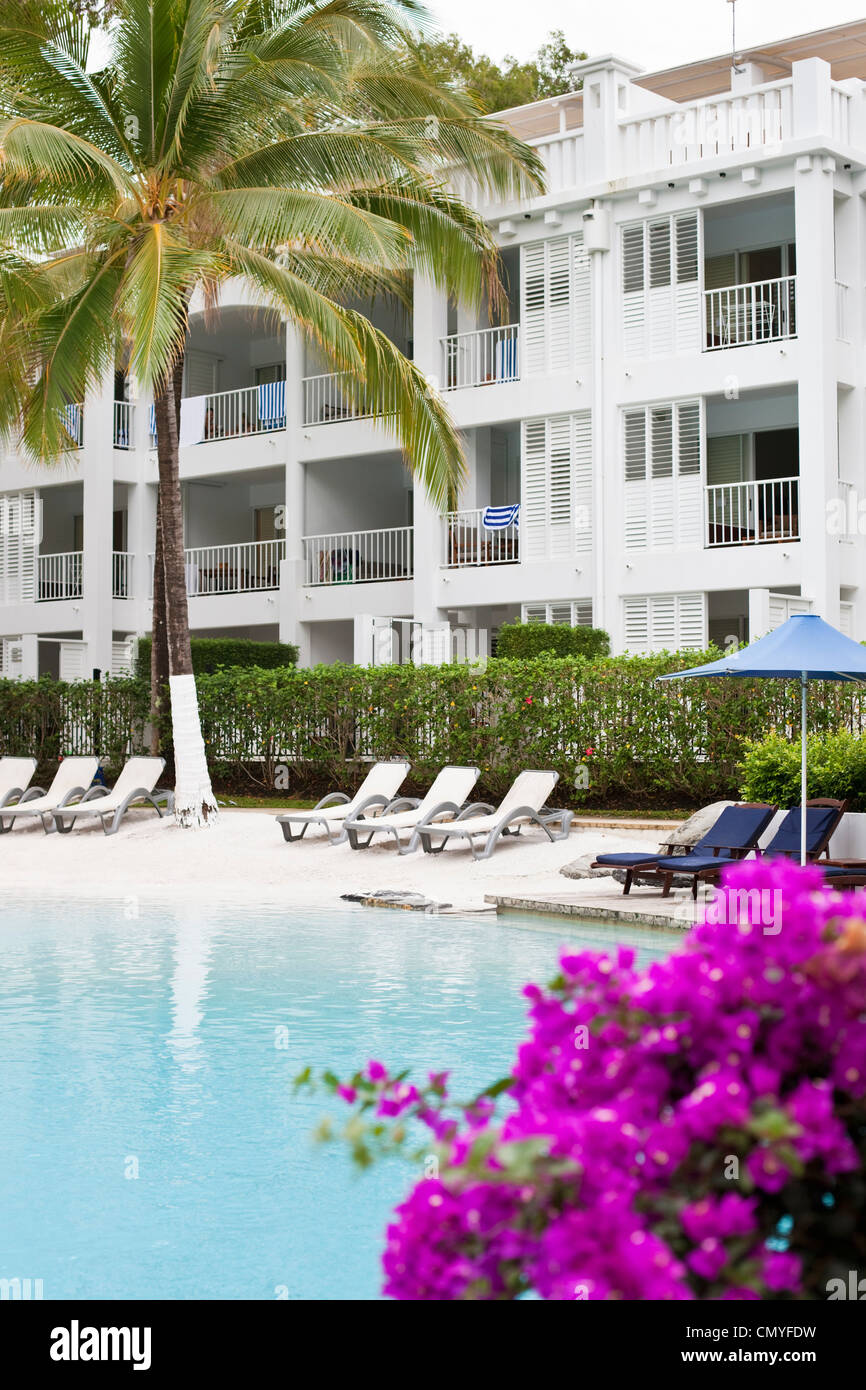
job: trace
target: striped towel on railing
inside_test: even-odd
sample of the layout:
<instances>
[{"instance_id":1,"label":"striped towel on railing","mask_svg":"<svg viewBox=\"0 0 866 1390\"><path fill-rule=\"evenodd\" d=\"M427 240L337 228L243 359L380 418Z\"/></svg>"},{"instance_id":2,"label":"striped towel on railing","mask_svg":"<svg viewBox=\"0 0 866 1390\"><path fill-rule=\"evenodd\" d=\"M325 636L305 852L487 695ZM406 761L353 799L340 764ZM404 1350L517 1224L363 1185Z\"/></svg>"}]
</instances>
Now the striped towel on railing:
<instances>
[{"instance_id":1,"label":"striped towel on railing","mask_svg":"<svg viewBox=\"0 0 866 1390\"><path fill-rule=\"evenodd\" d=\"M482 525L485 529L494 530L505 529L517 523L520 509L520 503L498 507L487 507L484 511L482 517Z\"/></svg>"},{"instance_id":2,"label":"striped towel on railing","mask_svg":"<svg viewBox=\"0 0 866 1390\"><path fill-rule=\"evenodd\" d=\"M79 403L69 403L64 407L63 416L63 420L64 426L69 435L77 442L81 440L81 428L82 408Z\"/></svg>"},{"instance_id":3,"label":"striped towel on railing","mask_svg":"<svg viewBox=\"0 0 866 1390\"><path fill-rule=\"evenodd\" d=\"M285 380L260 384L257 389L257 404L259 428L263 430L282 428L285 426Z\"/></svg>"},{"instance_id":4,"label":"striped towel on railing","mask_svg":"<svg viewBox=\"0 0 866 1390\"><path fill-rule=\"evenodd\" d=\"M155 406L152 402L149 407L148 428L151 441L156 441L156 427Z\"/></svg>"}]
</instances>

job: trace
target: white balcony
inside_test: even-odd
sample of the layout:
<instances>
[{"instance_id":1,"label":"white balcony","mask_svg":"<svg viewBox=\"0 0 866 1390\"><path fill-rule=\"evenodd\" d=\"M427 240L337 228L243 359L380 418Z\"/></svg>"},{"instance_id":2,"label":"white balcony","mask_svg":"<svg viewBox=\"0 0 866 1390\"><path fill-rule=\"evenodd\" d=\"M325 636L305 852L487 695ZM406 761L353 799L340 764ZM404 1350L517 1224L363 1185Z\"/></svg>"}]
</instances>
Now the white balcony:
<instances>
[{"instance_id":1,"label":"white balcony","mask_svg":"<svg viewBox=\"0 0 866 1390\"><path fill-rule=\"evenodd\" d=\"M37 555L36 560L37 568L36 601L51 601L79 599L82 595L82 570L83 552L79 551Z\"/></svg>"},{"instance_id":2,"label":"white balcony","mask_svg":"<svg viewBox=\"0 0 866 1390\"><path fill-rule=\"evenodd\" d=\"M279 589L279 562L285 558L285 540L270 540L258 542L238 543L184 549L186 587L189 597L234 594ZM153 555L148 558L152 591Z\"/></svg>"},{"instance_id":3,"label":"white balcony","mask_svg":"<svg viewBox=\"0 0 866 1390\"><path fill-rule=\"evenodd\" d=\"M113 448L121 450L128 450L134 447L133 429L134 423L134 402L114 401L113 406Z\"/></svg>"},{"instance_id":4,"label":"white balcony","mask_svg":"<svg viewBox=\"0 0 866 1390\"><path fill-rule=\"evenodd\" d=\"M132 580L133 554L129 552L122 552L114 551L112 555L112 597L116 599L126 599L132 597Z\"/></svg>"},{"instance_id":5,"label":"white balcony","mask_svg":"<svg viewBox=\"0 0 866 1390\"><path fill-rule=\"evenodd\" d=\"M799 540L799 476L771 480L711 485L706 488L706 544L708 548L749 544L759 544Z\"/></svg>"},{"instance_id":6,"label":"white balcony","mask_svg":"<svg viewBox=\"0 0 866 1390\"><path fill-rule=\"evenodd\" d=\"M796 336L796 276L786 276L777 279L741 284L705 291L706 351L786 339Z\"/></svg>"},{"instance_id":7,"label":"white balcony","mask_svg":"<svg viewBox=\"0 0 866 1390\"><path fill-rule=\"evenodd\" d=\"M444 517L444 568L459 568L519 563L519 521L516 516L508 525L487 526L484 519L491 520L491 508L448 512Z\"/></svg>"},{"instance_id":8,"label":"white balcony","mask_svg":"<svg viewBox=\"0 0 866 1390\"><path fill-rule=\"evenodd\" d=\"M304 537L304 585L319 586L411 579L413 575L413 527L405 526L378 530L359 531Z\"/></svg>"},{"instance_id":9,"label":"white balcony","mask_svg":"<svg viewBox=\"0 0 866 1390\"><path fill-rule=\"evenodd\" d=\"M352 386L352 379L349 373L337 372L311 376L303 378L303 424L310 425L370 418L376 413L363 402L356 399Z\"/></svg>"},{"instance_id":10,"label":"white balcony","mask_svg":"<svg viewBox=\"0 0 866 1390\"><path fill-rule=\"evenodd\" d=\"M283 430L286 424L285 380L201 396L185 397L181 402L179 441L181 447ZM150 448L157 447L155 412L152 404L149 413Z\"/></svg>"},{"instance_id":11,"label":"white balcony","mask_svg":"<svg viewBox=\"0 0 866 1390\"><path fill-rule=\"evenodd\" d=\"M720 94L677 105L676 109L619 121L620 149L619 176L629 176L693 163L725 155L754 154L778 147L794 135L794 102L793 83L791 78L763 85L741 94ZM840 102L833 108L834 128L847 129L847 93L836 92Z\"/></svg>"},{"instance_id":12,"label":"white balcony","mask_svg":"<svg viewBox=\"0 0 866 1390\"><path fill-rule=\"evenodd\" d=\"M442 382L444 391L518 380L519 374L519 324L509 325L450 335L441 339L442 357Z\"/></svg>"}]
</instances>

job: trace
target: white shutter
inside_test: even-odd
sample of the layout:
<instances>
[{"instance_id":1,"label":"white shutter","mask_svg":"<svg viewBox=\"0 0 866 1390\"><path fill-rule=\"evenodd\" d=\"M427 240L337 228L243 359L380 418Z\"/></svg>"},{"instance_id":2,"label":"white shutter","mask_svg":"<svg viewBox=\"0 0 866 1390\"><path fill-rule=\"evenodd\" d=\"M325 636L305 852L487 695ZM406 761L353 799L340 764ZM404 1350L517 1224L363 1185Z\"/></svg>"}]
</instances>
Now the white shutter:
<instances>
[{"instance_id":1,"label":"white shutter","mask_svg":"<svg viewBox=\"0 0 866 1390\"><path fill-rule=\"evenodd\" d=\"M623 349L626 356L660 356L699 350L701 337L701 305L700 282L701 227L697 213L687 213L624 226L621 235Z\"/></svg>"},{"instance_id":2,"label":"white shutter","mask_svg":"<svg viewBox=\"0 0 866 1390\"><path fill-rule=\"evenodd\" d=\"M592 626L592 599L576 599L574 600L555 600L543 603L523 604L521 610L521 621L528 623L537 623L576 626Z\"/></svg>"},{"instance_id":3,"label":"white shutter","mask_svg":"<svg viewBox=\"0 0 866 1390\"><path fill-rule=\"evenodd\" d=\"M590 411L523 423L521 510L523 533L523 553L528 561L567 557L577 552L584 553L592 547L592 444Z\"/></svg>"},{"instance_id":4,"label":"white shutter","mask_svg":"<svg viewBox=\"0 0 866 1390\"><path fill-rule=\"evenodd\" d=\"M130 636L120 641L112 641L112 648L110 673L113 678L132 676L134 671L136 636Z\"/></svg>"},{"instance_id":5,"label":"white shutter","mask_svg":"<svg viewBox=\"0 0 866 1390\"><path fill-rule=\"evenodd\" d=\"M699 401L636 408L624 411L624 544L626 550L653 550L696 549L702 547L703 509L701 466L701 411Z\"/></svg>"},{"instance_id":6,"label":"white shutter","mask_svg":"<svg viewBox=\"0 0 866 1390\"><path fill-rule=\"evenodd\" d=\"M810 613L812 609L811 600L800 596L779 594L770 592L769 597L769 632L782 625L793 615Z\"/></svg>"},{"instance_id":7,"label":"white shutter","mask_svg":"<svg viewBox=\"0 0 866 1390\"><path fill-rule=\"evenodd\" d=\"M702 650L706 645L706 599L703 593L690 593L631 597L624 599L624 642L626 651L636 654L693 649Z\"/></svg>"},{"instance_id":8,"label":"white shutter","mask_svg":"<svg viewBox=\"0 0 866 1390\"><path fill-rule=\"evenodd\" d=\"M589 360L591 354L590 267L581 232L527 245L521 249L521 301L522 371L524 363L526 375L569 371L572 366Z\"/></svg>"},{"instance_id":9,"label":"white shutter","mask_svg":"<svg viewBox=\"0 0 866 1390\"><path fill-rule=\"evenodd\" d=\"M0 639L0 679L20 679L23 669L23 645L20 637L8 637Z\"/></svg>"},{"instance_id":10,"label":"white shutter","mask_svg":"<svg viewBox=\"0 0 866 1390\"><path fill-rule=\"evenodd\" d=\"M738 434L721 436L712 436L707 439L707 486L740 483L744 476L744 436Z\"/></svg>"},{"instance_id":11,"label":"white shutter","mask_svg":"<svg viewBox=\"0 0 866 1390\"><path fill-rule=\"evenodd\" d=\"M575 530L575 552L579 554L586 553L592 549L593 529L592 427L591 412L587 410L573 415L573 510Z\"/></svg>"},{"instance_id":12,"label":"white shutter","mask_svg":"<svg viewBox=\"0 0 866 1390\"><path fill-rule=\"evenodd\" d=\"M853 614L853 603L842 601L840 604L840 618L839 627L841 632L850 638L853 638L854 615Z\"/></svg>"},{"instance_id":13,"label":"white shutter","mask_svg":"<svg viewBox=\"0 0 866 1390\"><path fill-rule=\"evenodd\" d=\"M521 458L522 475L521 490L521 550L527 560L535 560L547 558L548 485L547 422L543 420L524 422Z\"/></svg>"},{"instance_id":14,"label":"white shutter","mask_svg":"<svg viewBox=\"0 0 866 1390\"><path fill-rule=\"evenodd\" d=\"M86 679L88 674L86 667L87 655L87 643L79 641L61 641L59 645L59 679L64 682L73 682Z\"/></svg>"},{"instance_id":15,"label":"white shutter","mask_svg":"<svg viewBox=\"0 0 866 1390\"><path fill-rule=\"evenodd\" d=\"M191 350L186 353L186 373L185 396L190 397L213 394L219 390L219 371L220 359L214 355L197 350Z\"/></svg>"},{"instance_id":16,"label":"white shutter","mask_svg":"<svg viewBox=\"0 0 866 1390\"><path fill-rule=\"evenodd\" d=\"M39 540L39 494L33 490L0 495L0 602L10 603L29 602L35 599L36 571L36 557Z\"/></svg>"}]
</instances>

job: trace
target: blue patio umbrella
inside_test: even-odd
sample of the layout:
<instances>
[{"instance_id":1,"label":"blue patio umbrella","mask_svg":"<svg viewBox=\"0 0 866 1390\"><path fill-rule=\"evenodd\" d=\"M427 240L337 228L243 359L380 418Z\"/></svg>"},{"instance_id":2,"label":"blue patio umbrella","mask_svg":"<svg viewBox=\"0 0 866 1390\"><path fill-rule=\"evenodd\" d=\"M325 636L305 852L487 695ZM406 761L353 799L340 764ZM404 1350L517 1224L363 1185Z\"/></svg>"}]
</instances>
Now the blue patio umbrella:
<instances>
[{"instance_id":1,"label":"blue patio umbrella","mask_svg":"<svg viewBox=\"0 0 866 1390\"><path fill-rule=\"evenodd\" d=\"M745 648L705 665L660 676L660 680L691 678L734 677L799 679L801 688L801 865L806 863L807 735L806 719L808 681L816 680L866 681L866 648L841 633L815 614L794 615L778 628Z\"/></svg>"}]
</instances>

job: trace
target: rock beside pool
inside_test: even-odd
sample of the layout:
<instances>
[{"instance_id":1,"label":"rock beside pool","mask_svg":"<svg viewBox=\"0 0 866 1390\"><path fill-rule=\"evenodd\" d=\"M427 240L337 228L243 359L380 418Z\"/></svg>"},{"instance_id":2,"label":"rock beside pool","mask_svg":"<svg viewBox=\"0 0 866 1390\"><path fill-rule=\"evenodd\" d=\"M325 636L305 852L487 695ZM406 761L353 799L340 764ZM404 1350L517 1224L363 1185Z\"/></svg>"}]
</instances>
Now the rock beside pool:
<instances>
[{"instance_id":1,"label":"rock beside pool","mask_svg":"<svg viewBox=\"0 0 866 1390\"><path fill-rule=\"evenodd\" d=\"M591 868L595 856L590 854L584 854L562 867L559 872L564 876L571 879L581 879L611 877L611 870L607 868Z\"/></svg>"},{"instance_id":2,"label":"rock beside pool","mask_svg":"<svg viewBox=\"0 0 866 1390\"><path fill-rule=\"evenodd\" d=\"M373 892L341 895L342 900L360 903L367 906L386 907L406 910L435 912L450 908L453 904L446 902L437 902L419 893L394 890L377 890Z\"/></svg>"}]
</instances>

